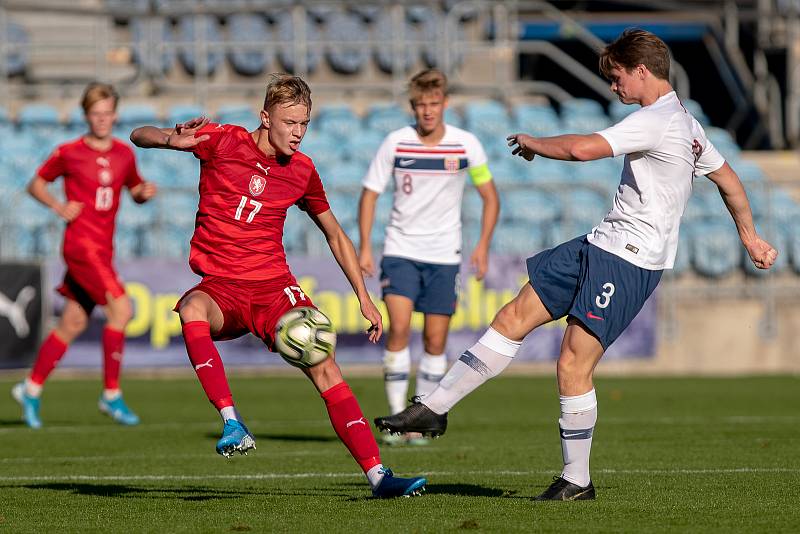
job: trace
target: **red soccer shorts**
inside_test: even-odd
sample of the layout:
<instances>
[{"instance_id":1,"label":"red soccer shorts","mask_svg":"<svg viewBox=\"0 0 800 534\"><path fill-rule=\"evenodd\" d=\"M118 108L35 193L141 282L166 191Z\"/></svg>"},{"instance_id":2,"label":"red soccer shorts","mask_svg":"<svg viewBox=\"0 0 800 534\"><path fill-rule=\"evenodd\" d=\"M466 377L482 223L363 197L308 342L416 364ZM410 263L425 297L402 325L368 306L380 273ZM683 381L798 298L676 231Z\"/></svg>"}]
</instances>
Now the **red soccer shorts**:
<instances>
[{"instance_id":1,"label":"red soccer shorts","mask_svg":"<svg viewBox=\"0 0 800 534\"><path fill-rule=\"evenodd\" d=\"M70 258L66 260L67 270L62 284L56 290L65 297L79 303L90 314L95 305L107 305L107 292L115 299L125 294L125 290L119 278L110 261L97 260L91 261Z\"/></svg>"},{"instance_id":2,"label":"red soccer shorts","mask_svg":"<svg viewBox=\"0 0 800 534\"><path fill-rule=\"evenodd\" d=\"M281 316L294 307L315 307L310 298L302 290L293 276L289 274L282 278L265 281L240 280L215 276L207 276L197 285L185 293L176 305L175 311L179 311L181 301L193 292L200 291L208 295L219 307L223 315L223 326L220 331L212 335L212 339L217 340L235 339L249 332L260 338L272 352L275 352L274 343L274 336L276 325Z\"/></svg>"}]
</instances>

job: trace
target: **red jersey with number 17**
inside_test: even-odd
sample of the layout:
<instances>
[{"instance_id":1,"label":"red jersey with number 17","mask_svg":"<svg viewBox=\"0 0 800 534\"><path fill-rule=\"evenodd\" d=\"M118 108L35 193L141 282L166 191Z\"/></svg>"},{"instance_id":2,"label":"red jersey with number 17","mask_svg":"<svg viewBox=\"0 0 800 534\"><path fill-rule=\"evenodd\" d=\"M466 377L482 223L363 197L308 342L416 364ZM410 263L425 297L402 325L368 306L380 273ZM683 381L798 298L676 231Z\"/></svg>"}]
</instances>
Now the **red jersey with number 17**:
<instances>
[{"instance_id":1,"label":"red jersey with number 17","mask_svg":"<svg viewBox=\"0 0 800 534\"><path fill-rule=\"evenodd\" d=\"M64 259L72 257L83 259L94 257L110 262L113 252L113 237L122 186L132 188L143 182L136 168L134 152L129 146L117 139L113 139L110 150L102 151L91 148L82 137L76 140L59 145L37 171L37 175L50 183L60 176L64 177L65 199L83 204L80 214L66 226L63 244Z\"/></svg>"},{"instance_id":2,"label":"red jersey with number 17","mask_svg":"<svg viewBox=\"0 0 800 534\"><path fill-rule=\"evenodd\" d=\"M273 156L268 157L260 150L248 130L235 125L210 123L200 130L195 136L208 135L209 139L190 149L201 162L199 190L200 198L189 261L192 270L202 276L209 275L248 280L267 280L280 277L290 272L286 260L283 244L283 231L287 210L294 205L313 215L321 214L329 209L323 185L311 159L301 152L280 161Z\"/></svg>"}]
</instances>

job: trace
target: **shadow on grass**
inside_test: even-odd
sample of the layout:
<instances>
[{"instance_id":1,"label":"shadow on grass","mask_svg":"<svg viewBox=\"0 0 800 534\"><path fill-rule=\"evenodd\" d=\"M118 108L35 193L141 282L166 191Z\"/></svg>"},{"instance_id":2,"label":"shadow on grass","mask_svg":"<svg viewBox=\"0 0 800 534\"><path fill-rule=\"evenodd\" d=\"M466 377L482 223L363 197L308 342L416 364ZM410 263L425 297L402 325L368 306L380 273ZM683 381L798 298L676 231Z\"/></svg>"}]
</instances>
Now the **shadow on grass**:
<instances>
[{"instance_id":1,"label":"shadow on grass","mask_svg":"<svg viewBox=\"0 0 800 534\"><path fill-rule=\"evenodd\" d=\"M254 436L257 442L260 440L282 441L289 442L317 442L321 443L328 442L335 442L339 440L335 435L331 436L312 435L290 434L274 434L256 433ZM216 440L220 437L220 433L214 433L210 432L205 434L205 437Z\"/></svg>"},{"instance_id":2,"label":"shadow on grass","mask_svg":"<svg viewBox=\"0 0 800 534\"><path fill-rule=\"evenodd\" d=\"M487 487L475 484L466 484L462 483L450 484L432 484L428 483L423 495L445 495L465 497L483 497L506 498L527 498L516 494L518 493L514 490L506 490ZM349 483L341 483L337 485L341 487L363 487L363 484ZM355 501L368 500L374 497L351 497L346 500L350 501Z\"/></svg>"},{"instance_id":3,"label":"shadow on grass","mask_svg":"<svg viewBox=\"0 0 800 534\"><path fill-rule=\"evenodd\" d=\"M8 426L17 427L22 427L26 426L24 422L19 418L15 418L17 419L4 419L0 420L0 427Z\"/></svg>"},{"instance_id":4,"label":"shadow on grass","mask_svg":"<svg viewBox=\"0 0 800 534\"><path fill-rule=\"evenodd\" d=\"M311 490L298 490L294 491L285 489L267 490L255 490L251 488L240 490L230 490L206 487L184 487L180 488L158 487L145 487L120 484L55 483L41 483L16 486L28 489L61 491L77 495L100 497L140 498L155 499L175 499L190 502L230 499L259 495L271 496L304 497L316 496L349 498L350 494L339 493L339 490L327 491L321 489Z\"/></svg>"}]
</instances>

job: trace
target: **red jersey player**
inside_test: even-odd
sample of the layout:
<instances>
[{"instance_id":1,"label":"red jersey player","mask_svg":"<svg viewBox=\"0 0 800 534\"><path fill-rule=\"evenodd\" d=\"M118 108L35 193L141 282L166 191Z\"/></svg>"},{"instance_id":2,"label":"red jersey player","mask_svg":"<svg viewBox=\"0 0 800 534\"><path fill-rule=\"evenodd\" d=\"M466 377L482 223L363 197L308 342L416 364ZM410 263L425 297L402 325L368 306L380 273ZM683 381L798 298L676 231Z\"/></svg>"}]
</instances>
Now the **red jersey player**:
<instances>
[{"instance_id":1,"label":"red jersey player","mask_svg":"<svg viewBox=\"0 0 800 534\"><path fill-rule=\"evenodd\" d=\"M372 325L367 335L375 343L382 333L382 319L365 288L354 247L330 209L319 175L309 157L298 150L308 125L311 106L310 88L301 78L276 74L268 85L259 128L251 132L237 126L210 123L202 117L166 130L146 125L133 131L130 139L139 147L191 151L201 162L199 204L189 262L202 281L183 296L175 307L181 318L188 355L207 396L220 413L224 423L222 437L217 444L217 452L227 457L256 447L254 440L235 408L221 359L212 341L235 338L250 332L262 339L270 350L274 350L275 325L280 317L295 306L314 306L297 282L287 266L282 238L287 209L295 205L307 213L325 235L333 254L360 301L362 314ZM376 497L394 497L419 493L427 481L423 478L395 478L381 463L378 447L366 419L332 356L304 371L323 397L333 428L365 473Z\"/></svg>"},{"instance_id":2,"label":"red jersey player","mask_svg":"<svg viewBox=\"0 0 800 534\"><path fill-rule=\"evenodd\" d=\"M89 316L96 304L102 306L107 320L102 335L104 362L104 390L99 400L99 409L121 424L134 425L140 421L124 402L118 385L124 342L124 330L132 315L131 305L112 263L115 219L123 186L128 188L133 199L139 203L147 202L156 192L156 185L142 180L137 171L134 154L130 147L112 136L112 129L117 116L118 95L112 85L93 83L84 91L82 103L89 132L77 139L60 145L40 167L28 187L28 192L37 200L51 209L67 223L63 243L63 254L67 270L62 284L57 290L67 299L59 323L42 344L30 374L25 381L14 386L12 394L22 406L24 421L32 428L40 428L39 403L43 383L62 357L71 342L87 328ZM63 175L66 199L63 203L49 193L47 185Z\"/></svg>"}]
</instances>

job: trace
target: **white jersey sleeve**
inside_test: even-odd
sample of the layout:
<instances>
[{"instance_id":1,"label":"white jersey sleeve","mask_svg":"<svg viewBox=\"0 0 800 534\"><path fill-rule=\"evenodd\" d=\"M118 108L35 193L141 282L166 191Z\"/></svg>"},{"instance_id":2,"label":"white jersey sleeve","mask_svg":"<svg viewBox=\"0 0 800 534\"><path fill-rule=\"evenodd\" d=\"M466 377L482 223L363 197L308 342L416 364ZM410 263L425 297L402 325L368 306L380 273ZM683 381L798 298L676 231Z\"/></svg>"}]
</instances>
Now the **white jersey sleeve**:
<instances>
[{"instance_id":1,"label":"white jersey sleeve","mask_svg":"<svg viewBox=\"0 0 800 534\"><path fill-rule=\"evenodd\" d=\"M629 154L651 150L658 146L667 130L667 126L654 118L646 109L641 109L628 116L618 123L597 133L606 139L612 149L614 156Z\"/></svg>"},{"instance_id":2,"label":"white jersey sleeve","mask_svg":"<svg viewBox=\"0 0 800 534\"><path fill-rule=\"evenodd\" d=\"M390 181L393 177L395 153L395 145L397 144L390 133L384 140L372 161L362 182L363 187L379 194L383 192Z\"/></svg>"},{"instance_id":3,"label":"white jersey sleeve","mask_svg":"<svg viewBox=\"0 0 800 534\"><path fill-rule=\"evenodd\" d=\"M695 172L695 176L704 176L721 168L725 164L725 159L718 151L707 137L701 125L695 120L693 120L693 129L700 134L694 137L699 142L705 143L701 146L693 147L696 155Z\"/></svg>"}]
</instances>

